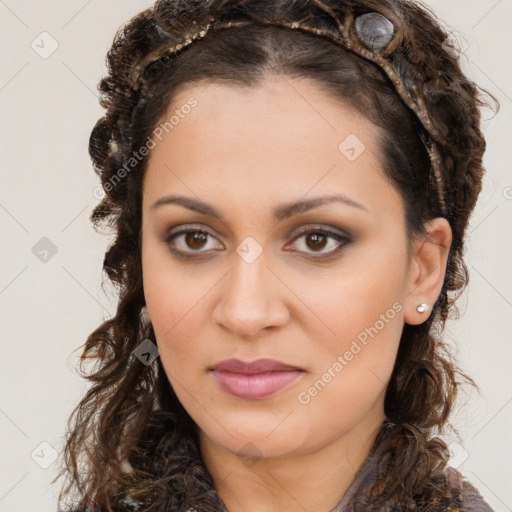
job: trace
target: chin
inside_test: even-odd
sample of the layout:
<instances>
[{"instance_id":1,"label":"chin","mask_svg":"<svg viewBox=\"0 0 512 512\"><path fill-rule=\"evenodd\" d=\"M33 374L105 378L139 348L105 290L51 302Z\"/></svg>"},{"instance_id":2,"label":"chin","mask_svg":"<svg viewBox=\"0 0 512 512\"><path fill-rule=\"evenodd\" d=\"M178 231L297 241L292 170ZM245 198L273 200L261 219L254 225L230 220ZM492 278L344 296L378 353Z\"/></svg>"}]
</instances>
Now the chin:
<instances>
[{"instance_id":1,"label":"chin","mask_svg":"<svg viewBox=\"0 0 512 512\"><path fill-rule=\"evenodd\" d=\"M295 453L304 448L308 442L307 429L301 427L300 422L285 424L288 420L282 420L286 415L276 419L276 415L249 413L245 415L240 414L220 415L223 419L222 426L214 422L200 427L204 434L215 444L232 453L242 457L256 458L261 457L269 458L285 456Z\"/></svg>"}]
</instances>

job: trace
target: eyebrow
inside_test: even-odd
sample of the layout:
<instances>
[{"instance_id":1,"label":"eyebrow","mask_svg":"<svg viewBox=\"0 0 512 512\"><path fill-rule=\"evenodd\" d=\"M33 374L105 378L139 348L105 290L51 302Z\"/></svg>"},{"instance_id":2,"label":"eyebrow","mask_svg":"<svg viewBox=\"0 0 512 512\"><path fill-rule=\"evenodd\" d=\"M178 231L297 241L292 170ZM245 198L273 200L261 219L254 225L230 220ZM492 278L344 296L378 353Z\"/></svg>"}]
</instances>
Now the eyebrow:
<instances>
[{"instance_id":1,"label":"eyebrow","mask_svg":"<svg viewBox=\"0 0 512 512\"><path fill-rule=\"evenodd\" d=\"M320 206L336 202L342 203L351 207L369 212L363 205L343 195L333 195L321 196L283 204L273 209L273 216L276 220L280 221ZM152 211L157 208L169 204L177 204L201 214L218 218L224 222L222 215L211 205L190 197L178 195L169 195L161 198L156 201L151 205L150 210Z\"/></svg>"}]
</instances>

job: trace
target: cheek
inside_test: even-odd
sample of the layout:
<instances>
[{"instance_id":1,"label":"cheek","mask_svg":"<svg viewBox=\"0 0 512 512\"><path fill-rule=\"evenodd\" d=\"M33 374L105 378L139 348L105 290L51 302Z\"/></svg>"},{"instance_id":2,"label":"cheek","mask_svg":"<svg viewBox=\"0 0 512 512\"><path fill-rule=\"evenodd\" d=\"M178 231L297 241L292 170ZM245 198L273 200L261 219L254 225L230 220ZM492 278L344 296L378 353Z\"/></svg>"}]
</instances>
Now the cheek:
<instances>
[{"instance_id":1,"label":"cheek","mask_svg":"<svg viewBox=\"0 0 512 512\"><path fill-rule=\"evenodd\" d=\"M212 360L208 360L204 348L199 345L204 338L204 328L211 320L208 314L208 301L222 275L217 272L207 272L196 267L179 265L172 261L168 251L149 244L143 250L143 278L144 292L147 308L155 334L163 365L172 381L172 375L178 382L189 381L193 382L192 374L200 368L204 369Z\"/></svg>"},{"instance_id":2,"label":"cheek","mask_svg":"<svg viewBox=\"0 0 512 512\"><path fill-rule=\"evenodd\" d=\"M185 331L192 340L197 333L195 330L199 328L199 323L190 321L200 309L201 299L207 291L204 280L189 276L178 268L172 261L169 253L162 242L143 238L142 251L142 267L144 294L147 308L161 354L162 359L166 359L167 347L172 340L181 339ZM179 344L175 349L179 350Z\"/></svg>"},{"instance_id":3,"label":"cheek","mask_svg":"<svg viewBox=\"0 0 512 512\"><path fill-rule=\"evenodd\" d=\"M157 275L150 271L144 276L144 290L147 308L159 344L164 348L172 343L177 352L181 352L181 345L189 346L191 340L198 339L204 321L199 318L204 313L204 303L209 287L204 281L194 281L193 287L188 280L178 279L171 279L162 275Z\"/></svg>"},{"instance_id":4,"label":"cheek","mask_svg":"<svg viewBox=\"0 0 512 512\"><path fill-rule=\"evenodd\" d=\"M359 250L343 260L343 266L332 272L319 273L297 272L289 277L294 282L294 290L312 312L318 313L315 318L305 310L306 316L313 319L309 324L310 336L323 341L318 347L322 352L332 354L347 349L353 339L359 339L364 343L365 339L378 335L383 340L398 341L403 325L403 303L407 281L406 277L407 253L404 245L398 243L377 255L375 251L376 244L368 245L367 250Z\"/></svg>"},{"instance_id":5,"label":"cheek","mask_svg":"<svg viewBox=\"0 0 512 512\"><path fill-rule=\"evenodd\" d=\"M311 418L310 422L319 428L335 432L350 428L369 415L374 414L378 415L382 409L384 394L393 370L403 328L403 279L386 264L372 266L364 273L351 275L339 280L318 301L316 306L332 332L321 337L310 331L309 337L315 340L310 349L313 371L300 387L297 398L303 413Z\"/></svg>"},{"instance_id":6,"label":"cheek","mask_svg":"<svg viewBox=\"0 0 512 512\"><path fill-rule=\"evenodd\" d=\"M318 311L328 330L318 321L314 322L308 336L312 340L316 340L310 350L314 364L312 373L301 387L299 401L313 415L323 415L322 411L331 407L336 410L351 411L352 419L362 416L371 408L375 401L382 398L393 370L403 328L403 303L406 286L406 272L407 252L398 248L406 246L397 244L376 257L374 248L364 251L358 251L357 257L347 263L346 270L323 278L310 296L313 310ZM311 278L306 275L301 282L304 294L311 284ZM343 421L353 421L347 417ZM337 419L330 418L336 424Z\"/></svg>"},{"instance_id":7,"label":"cheek","mask_svg":"<svg viewBox=\"0 0 512 512\"><path fill-rule=\"evenodd\" d=\"M183 321L187 322L187 316L195 305L207 292L210 279L194 270L193 266L181 266L175 261L163 242L154 239L149 234L147 238L143 237L142 250L142 263L143 285L147 308L153 324L164 333L178 325Z\"/></svg>"},{"instance_id":8,"label":"cheek","mask_svg":"<svg viewBox=\"0 0 512 512\"><path fill-rule=\"evenodd\" d=\"M197 381L200 371L204 371L207 362L202 360L208 355L200 342L204 337L203 320L199 319L202 305L201 300L201 287L199 282L194 292L183 290L191 283L179 283L179 279L171 279L156 275L151 271L144 276L147 309L150 316L162 364L168 379L179 400L189 412L194 408L194 402L190 396L203 394L202 390L197 388Z\"/></svg>"}]
</instances>

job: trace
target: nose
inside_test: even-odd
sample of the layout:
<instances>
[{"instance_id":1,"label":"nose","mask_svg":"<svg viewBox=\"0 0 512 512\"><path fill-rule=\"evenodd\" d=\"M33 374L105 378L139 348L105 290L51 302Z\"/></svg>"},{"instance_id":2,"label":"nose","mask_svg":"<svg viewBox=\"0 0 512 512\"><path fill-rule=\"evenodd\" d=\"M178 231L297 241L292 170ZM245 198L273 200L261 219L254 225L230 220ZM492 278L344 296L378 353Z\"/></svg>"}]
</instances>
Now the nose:
<instances>
[{"instance_id":1,"label":"nose","mask_svg":"<svg viewBox=\"0 0 512 512\"><path fill-rule=\"evenodd\" d=\"M221 290L222 296L214 310L213 315L214 321L239 337L248 338L255 338L263 329L282 326L289 320L289 311L285 302L285 297L280 294L286 293L286 288L271 269L267 267L267 262L262 253L255 261L248 263L238 256L234 254L234 265L232 270L225 279Z\"/></svg>"}]
</instances>

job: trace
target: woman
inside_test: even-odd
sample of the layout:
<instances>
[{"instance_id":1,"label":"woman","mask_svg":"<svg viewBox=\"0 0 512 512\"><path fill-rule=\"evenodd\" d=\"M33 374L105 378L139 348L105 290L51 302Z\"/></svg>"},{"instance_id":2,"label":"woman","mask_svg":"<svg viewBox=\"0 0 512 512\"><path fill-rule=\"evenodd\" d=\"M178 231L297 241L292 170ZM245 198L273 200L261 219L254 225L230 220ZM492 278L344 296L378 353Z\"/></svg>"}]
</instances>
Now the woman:
<instances>
[{"instance_id":1,"label":"woman","mask_svg":"<svg viewBox=\"0 0 512 512\"><path fill-rule=\"evenodd\" d=\"M95 225L107 222L117 236L105 255L104 270L119 290L118 312L89 335L82 358L100 363L88 377L93 385L71 416L63 470L70 479L60 498L75 496L75 510L275 511L492 510L475 489L448 465L448 448L437 436L447 424L461 381L473 381L459 371L440 333L468 279L462 257L464 232L481 187L484 142L479 125L480 90L464 75L433 14L413 2L398 0L268 2L253 0L179 2L162 0L130 21L118 34L108 55L109 72L99 85L106 114L92 130L89 151L106 195L90 216Z\"/></svg>"}]
</instances>

